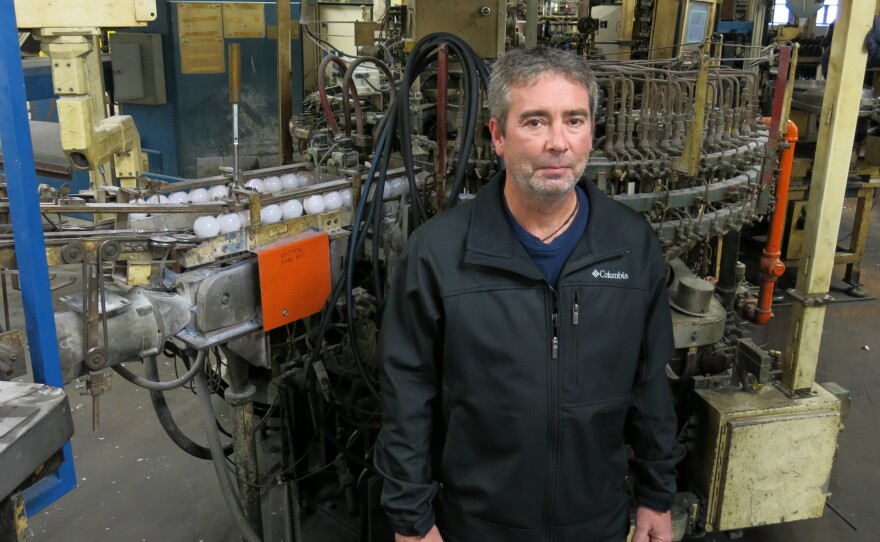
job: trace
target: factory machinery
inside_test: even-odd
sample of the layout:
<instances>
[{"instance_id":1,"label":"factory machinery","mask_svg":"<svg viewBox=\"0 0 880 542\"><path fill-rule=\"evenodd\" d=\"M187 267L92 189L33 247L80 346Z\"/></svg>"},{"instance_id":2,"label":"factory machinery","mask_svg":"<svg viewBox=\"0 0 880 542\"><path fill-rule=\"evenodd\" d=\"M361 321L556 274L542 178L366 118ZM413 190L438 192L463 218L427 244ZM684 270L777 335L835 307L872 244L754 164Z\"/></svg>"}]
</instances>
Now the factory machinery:
<instances>
[{"instance_id":1,"label":"factory machinery","mask_svg":"<svg viewBox=\"0 0 880 542\"><path fill-rule=\"evenodd\" d=\"M76 288L57 299L55 325L64 381L82 378L94 400L95 424L111 372L147 389L165 433L184 452L213 462L231 515L247 540L306 540L329 514L355 540L387 540L390 532L377 505L381 481L372 468L372 449L380 424L376 342L386 291L409 234L431 216L465 202L501 168L489 138L483 97L492 68L464 37L431 32L405 45L407 9L387 12L381 35L387 36L353 59L327 54L319 66L317 88L289 124L294 152L286 165L243 171L238 164L207 178L178 179L145 172L136 128L129 117L92 118L89 103L104 91L94 86L95 32L50 30L62 21L45 21L19 8L19 28L32 28L53 62L65 150L74 165L97 170L112 160L117 181L87 195L44 193L39 207L50 227L45 236L47 262L57 276L76 276ZM783 272L779 249L796 128L787 123L786 84L796 65L796 48L765 48L732 66L720 58L720 42L713 35L693 54L667 60L619 62L597 58L594 65L601 90L594 148L585 176L611 196L643 214L656 231L668 260L676 355L666 369L676 398L681 442L687 447L673 513L676 538L821 516L848 392L795 379L780 352L764 350L749 338L750 325L769 321L775 279ZM197 393L208 440L206 447L181 431L166 405L165 393ZM749 283L739 252L742 229L764 223L769 230L756 284ZM773 65L778 74L770 117L760 117L761 68ZM233 426L225 438L215 418L212 394L229 404ZM179 371L172 380L160 380L156 358L170 357ZM16 269L15 251L9 241L0 243L2 267ZM237 108L236 52L230 54L230 102ZM133 8L131 20L107 22L107 26L140 25L150 16ZM89 212L96 220L84 224L61 216ZM320 505L330 499L341 503L332 513Z\"/></svg>"}]
</instances>

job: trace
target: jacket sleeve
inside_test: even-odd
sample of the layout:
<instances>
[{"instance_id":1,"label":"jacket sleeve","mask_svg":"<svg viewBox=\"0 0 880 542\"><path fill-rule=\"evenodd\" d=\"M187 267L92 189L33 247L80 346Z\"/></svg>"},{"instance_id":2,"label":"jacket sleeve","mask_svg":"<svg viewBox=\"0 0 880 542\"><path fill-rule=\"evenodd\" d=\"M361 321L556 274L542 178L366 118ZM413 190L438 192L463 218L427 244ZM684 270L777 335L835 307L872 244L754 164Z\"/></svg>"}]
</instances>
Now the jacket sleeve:
<instances>
[{"instance_id":1,"label":"jacket sleeve","mask_svg":"<svg viewBox=\"0 0 880 542\"><path fill-rule=\"evenodd\" d=\"M638 376L634 386L632 406L627 420L626 437L634 451L634 458L631 462L631 468L635 475L635 496L638 504L659 511L669 511L676 489L676 465L684 457L684 449L677 441L677 426L670 386L664 369L674 353L674 343L666 282L666 265L658 244L654 238L651 255L652 282L649 294L649 308L642 341L642 353Z\"/></svg>"},{"instance_id":2,"label":"jacket sleeve","mask_svg":"<svg viewBox=\"0 0 880 542\"><path fill-rule=\"evenodd\" d=\"M438 491L438 483L432 478L430 449L432 439L433 401L438 393L439 377L435 357L442 344L441 329L441 305L433 274L421 252L417 231L401 259L388 297L380 334L380 358L382 401L382 429L377 440L374 457L375 466L384 478L381 502L396 532L408 536L425 535L435 523L432 502Z\"/></svg>"}]
</instances>

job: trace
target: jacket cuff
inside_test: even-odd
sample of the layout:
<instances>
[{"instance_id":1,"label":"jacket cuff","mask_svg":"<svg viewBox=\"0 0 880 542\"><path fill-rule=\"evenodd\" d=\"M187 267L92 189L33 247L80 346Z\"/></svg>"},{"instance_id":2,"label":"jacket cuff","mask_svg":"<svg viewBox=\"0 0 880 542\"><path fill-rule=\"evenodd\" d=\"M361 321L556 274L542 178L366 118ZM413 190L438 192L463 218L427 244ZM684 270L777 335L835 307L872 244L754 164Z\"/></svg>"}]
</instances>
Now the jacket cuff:
<instances>
[{"instance_id":1,"label":"jacket cuff","mask_svg":"<svg viewBox=\"0 0 880 542\"><path fill-rule=\"evenodd\" d=\"M666 493L659 493L648 490L647 488L640 487L636 489L635 495L637 503L641 506L649 508L658 512L666 512L670 510L673 502L674 496Z\"/></svg>"},{"instance_id":2,"label":"jacket cuff","mask_svg":"<svg viewBox=\"0 0 880 542\"><path fill-rule=\"evenodd\" d=\"M431 529L436 524L435 515L433 509L429 509L427 513L414 524L411 523L403 524L392 521L392 525L394 532L406 536L418 536L422 537L426 536Z\"/></svg>"}]
</instances>

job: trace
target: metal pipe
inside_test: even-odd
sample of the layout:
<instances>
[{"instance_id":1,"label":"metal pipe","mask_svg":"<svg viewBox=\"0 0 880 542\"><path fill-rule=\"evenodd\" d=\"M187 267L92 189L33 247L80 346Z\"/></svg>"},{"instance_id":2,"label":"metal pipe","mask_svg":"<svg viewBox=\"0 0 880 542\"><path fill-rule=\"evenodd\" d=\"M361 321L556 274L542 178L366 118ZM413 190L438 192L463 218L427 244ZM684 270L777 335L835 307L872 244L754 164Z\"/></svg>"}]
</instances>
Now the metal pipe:
<instances>
[{"instance_id":1,"label":"metal pipe","mask_svg":"<svg viewBox=\"0 0 880 542\"><path fill-rule=\"evenodd\" d=\"M222 450L222 446L217 428L215 415L205 374L201 372L195 376L194 381L197 397L199 401L202 420L211 453L212 459L224 499L231 514L244 539L248 542L261 542L261 536L257 534L251 526L236 497L230 474Z\"/></svg>"},{"instance_id":2,"label":"metal pipe","mask_svg":"<svg viewBox=\"0 0 880 542\"><path fill-rule=\"evenodd\" d=\"M278 91L279 150L280 163L284 164L288 158L292 158L292 135L287 125L292 116L291 53L291 19L290 14L291 0L276 0L278 53L277 57Z\"/></svg>"},{"instance_id":3,"label":"metal pipe","mask_svg":"<svg viewBox=\"0 0 880 542\"><path fill-rule=\"evenodd\" d=\"M525 47L530 48L535 47L537 43L538 5L538 0L528 0L526 10Z\"/></svg>"},{"instance_id":4,"label":"metal pipe","mask_svg":"<svg viewBox=\"0 0 880 542\"><path fill-rule=\"evenodd\" d=\"M232 106L233 138L233 179L236 184L240 183L241 176L240 172L239 153L239 114L238 107L240 99L240 44L232 42L229 46L229 100Z\"/></svg>"},{"instance_id":5,"label":"metal pipe","mask_svg":"<svg viewBox=\"0 0 880 542\"><path fill-rule=\"evenodd\" d=\"M728 232L723 236L720 257L718 281L716 285L716 290L720 298L720 302L727 312L733 312L737 282L736 274L741 236L740 230L735 229Z\"/></svg>"},{"instance_id":6,"label":"metal pipe","mask_svg":"<svg viewBox=\"0 0 880 542\"><path fill-rule=\"evenodd\" d=\"M774 97L772 107L771 118L769 128L769 137L765 162L764 173L762 179L762 183L764 187L769 187L772 182L772 178L774 169L774 163L776 159L776 150L778 143L781 118L783 114L784 97L788 80L790 55L791 55L791 47L787 46L783 46L780 51L776 83L774 89Z\"/></svg>"},{"instance_id":7,"label":"metal pipe","mask_svg":"<svg viewBox=\"0 0 880 542\"><path fill-rule=\"evenodd\" d=\"M788 203L788 193L794 156L795 144L798 139L798 130L796 124L789 119L784 139L788 146L783 150L780 160L780 171L776 186L776 202L770 224L770 228L761 261L761 282L757 305L751 303L743 316L753 323L760 325L766 324L773 316L772 309L772 298L776 281L785 272L785 264L780 260L781 248Z\"/></svg>"},{"instance_id":8,"label":"metal pipe","mask_svg":"<svg viewBox=\"0 0 880 542\"><path fill-rule=\"evenodd\" d=\"M225 392L224 397L231 407L234 460L242 506L250 524L256 533L262 537L262 517L260 496L256 444L254 432L253 399L257 389L248 380L249 363L228 348L221 347L226 357L230 385Z\"/></svg>"}]
</instances>

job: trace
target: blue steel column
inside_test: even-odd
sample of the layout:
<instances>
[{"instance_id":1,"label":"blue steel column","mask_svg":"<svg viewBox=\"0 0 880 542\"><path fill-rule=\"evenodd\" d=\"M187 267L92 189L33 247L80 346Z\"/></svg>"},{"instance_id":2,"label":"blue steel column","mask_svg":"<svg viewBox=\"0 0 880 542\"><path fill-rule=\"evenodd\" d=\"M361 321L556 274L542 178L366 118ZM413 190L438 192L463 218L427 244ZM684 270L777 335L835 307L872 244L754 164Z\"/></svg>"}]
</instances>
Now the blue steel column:
<instances>
[{"instance_id":1,"label":"blue steel column","mask_svg":"<svg viewBox=\"0 0 880 542\"><path fill-rule=\"evenodd\" d=\"M14 0L0 0L0 111L3 117L0 121L0 140L2 144L14 239L15 251L19 272L28 341L34 380L56 387L63 387L42 226L29 121L27 116L25 87L19 45ZM71 446L69 442L64 446L65 459L56 475L45 478L25 492L27 513L32 516L74 488L76 483Z\"/></svg>"}]
</instances>

